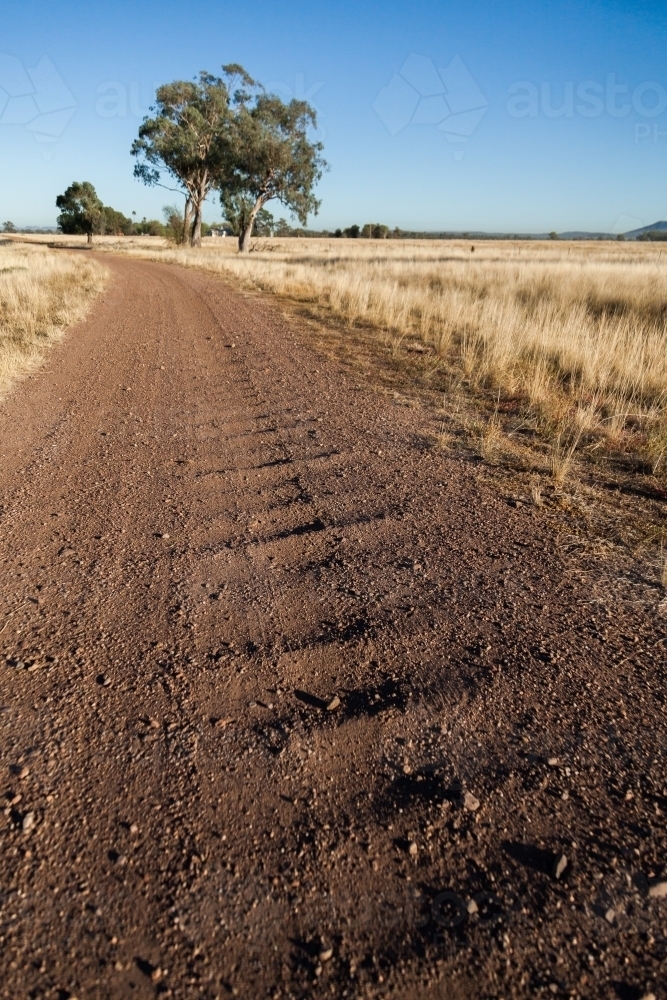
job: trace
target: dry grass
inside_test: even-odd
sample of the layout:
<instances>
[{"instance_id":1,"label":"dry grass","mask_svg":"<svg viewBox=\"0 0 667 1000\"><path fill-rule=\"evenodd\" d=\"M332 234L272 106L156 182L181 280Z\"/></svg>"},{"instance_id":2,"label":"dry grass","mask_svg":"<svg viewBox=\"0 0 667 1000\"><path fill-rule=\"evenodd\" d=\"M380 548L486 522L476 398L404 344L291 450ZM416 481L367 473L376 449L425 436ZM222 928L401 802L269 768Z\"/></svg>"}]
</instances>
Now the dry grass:
<instances>
[{"instance_id":1,"label":"dry grass","mask_svg":"<svg viewBox=\"0 0 667 1000\"><path fill-rule=\"evenodd\" d=\"M201 251L169 248L155 239L108 240L101 247L236 275L246 284L306 303L350 325L373 330L394 359L417 340L424 344L449 378L496 405L490 425L481 433L481 450L490 457L498 450L502 431L508 432L508 416L549 446L553 479L562 483L576 455L610 453L638 457L656 473L667 466L667 255L658 244L478 242L471 254L471 243L462 241L262 240L258 252L239 257L234 240L210 240Z\"/></svg>"},{"instance_id":2,"label":"dry grass","mask_svg":"<svg viewBox=\"0 0 667 1000\"><path fill-rule=\"evenodd\" d=\"M530 487L531 498L534 506L540 508L544 506L544 502L541 484L540 484L539 480L532 480Z\"/></svg>"},{"instance_id":3,"label":"dry grass","mask_svg":"<svg viewBox=\"0 0 667 1000\"><path fill-rule=\"evenodd\" d=\"M103 286L106 271L99 263L88 258L30 245L5 241L0 243L0 396L6 391L16 378L35 368L40 362L47 347L61 336L64 328L82 319L92 299Z\"/></svg>"}]
</instances>

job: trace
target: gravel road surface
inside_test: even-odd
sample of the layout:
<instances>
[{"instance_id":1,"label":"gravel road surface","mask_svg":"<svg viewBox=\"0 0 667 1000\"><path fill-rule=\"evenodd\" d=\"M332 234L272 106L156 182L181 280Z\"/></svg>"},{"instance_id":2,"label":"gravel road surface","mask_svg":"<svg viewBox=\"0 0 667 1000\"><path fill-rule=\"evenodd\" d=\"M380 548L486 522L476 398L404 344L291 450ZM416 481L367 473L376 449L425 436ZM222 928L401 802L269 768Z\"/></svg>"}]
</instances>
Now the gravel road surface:
<instances>
[{"instance_id":1,"label":"gravel road surface","mask_svg":"<svg viewBox=\"0 0 667 1000\"><path fill-rule=\"evenodd\" d=\"M44 368L0 404L0 696L1 770L0 997L52 1000L107 998L434 998L665 997L667 940L667 603L657 584L567 552L534 508L504 502L477 467L432 446L425 415L354 379L309 346L307 335L269 303L204 272L104 255L112 280L88 319L51 352Z\"/></svg>"}]
</instances>

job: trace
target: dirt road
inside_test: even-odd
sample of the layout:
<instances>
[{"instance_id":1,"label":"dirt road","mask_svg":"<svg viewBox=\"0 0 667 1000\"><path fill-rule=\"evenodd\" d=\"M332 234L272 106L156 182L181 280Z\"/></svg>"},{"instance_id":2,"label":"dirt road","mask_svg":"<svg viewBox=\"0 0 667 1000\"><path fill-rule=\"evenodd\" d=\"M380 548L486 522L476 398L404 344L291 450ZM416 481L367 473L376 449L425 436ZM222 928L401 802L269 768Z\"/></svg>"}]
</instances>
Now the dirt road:
<instances>
[{"instance_id":1,"label":"dirt road","mask_svg":"<svg viewBox=\"0 0 667 1000\"><path fill-rule=\"evenodd\" d=\"M44 369L0 405L0 651L3 815L0 996L16 998L273 997L621 997L664 996L666 940L667 825L664 601L655 581L620 579L604 567L565 558L535 510L497 498L474 468L430 446L424 416L345 376L271 307L204 273L104 256L113 278L91 319L53 351Z\"/></svg>"}]
</instances>

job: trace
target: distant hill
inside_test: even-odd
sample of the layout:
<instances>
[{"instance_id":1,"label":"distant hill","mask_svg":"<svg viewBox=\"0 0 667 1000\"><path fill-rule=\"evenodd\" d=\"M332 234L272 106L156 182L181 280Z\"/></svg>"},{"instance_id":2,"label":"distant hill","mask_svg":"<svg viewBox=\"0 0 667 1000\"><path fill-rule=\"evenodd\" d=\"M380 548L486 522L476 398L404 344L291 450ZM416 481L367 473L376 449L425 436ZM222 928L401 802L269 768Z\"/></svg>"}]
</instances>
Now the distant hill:
<instances>
[{"instance_id":1,"label":"distant hill","mask_svg":"<svg viewBox=\"0 0 667 1000\"><path fill-rule=\"evenodd\" d=\"M630 231L624 234L627 239L632 239L650 232L667 232L667 221L658 221L656 223Z\"/></svg>"}]
</instances>

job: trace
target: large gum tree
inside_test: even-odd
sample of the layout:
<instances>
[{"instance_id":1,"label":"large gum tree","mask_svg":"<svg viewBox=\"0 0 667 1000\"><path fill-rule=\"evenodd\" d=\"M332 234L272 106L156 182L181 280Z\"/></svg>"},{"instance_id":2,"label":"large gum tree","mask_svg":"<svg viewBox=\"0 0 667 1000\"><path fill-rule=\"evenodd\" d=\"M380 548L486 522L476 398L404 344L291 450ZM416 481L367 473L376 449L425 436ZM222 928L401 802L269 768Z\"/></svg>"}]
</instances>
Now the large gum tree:
<instances>
[{"instance_id":1,"label":"large gum tree","mask_svg":"<svg viewBox=\"0 0 667 1000\"><path fill-rule=\"evenodd\" d=\"M243 224L239 231L239 252L248 252L256 216L270 200L276 199L305 225L309 214L316 214L320 203L312 192L327 166L322 157L322 144L311 140L308 134L317 127L316 111L306 102L295 99L286 104L277 96L262 92L255 94L252 103L244 102L236 108L232 123L232 159L219 174L218 183L223 208L231 213L243 204Z\"/></svg>"},{"instance_id":2,"label":"large gum tree","mask_svg":"<svg viewBox=\"0 0 667 1000\"><path fill-rule=\"evenodd\" d=\"M234 121L248 102L255 84L242 67L236 64L222 66L222 78L203 71L195 81L175 81L157 88L151 117L146 117L140 127L138 136L130 151L137 159L134 170L135 176L147 184L168 187L162 180L165 174L177 183L185 198L184 223L184 241L200 247L203 204L208 194L220 184L221 177L228 175L232 152L231 145Z\"/></svg>"}]
</instances>

